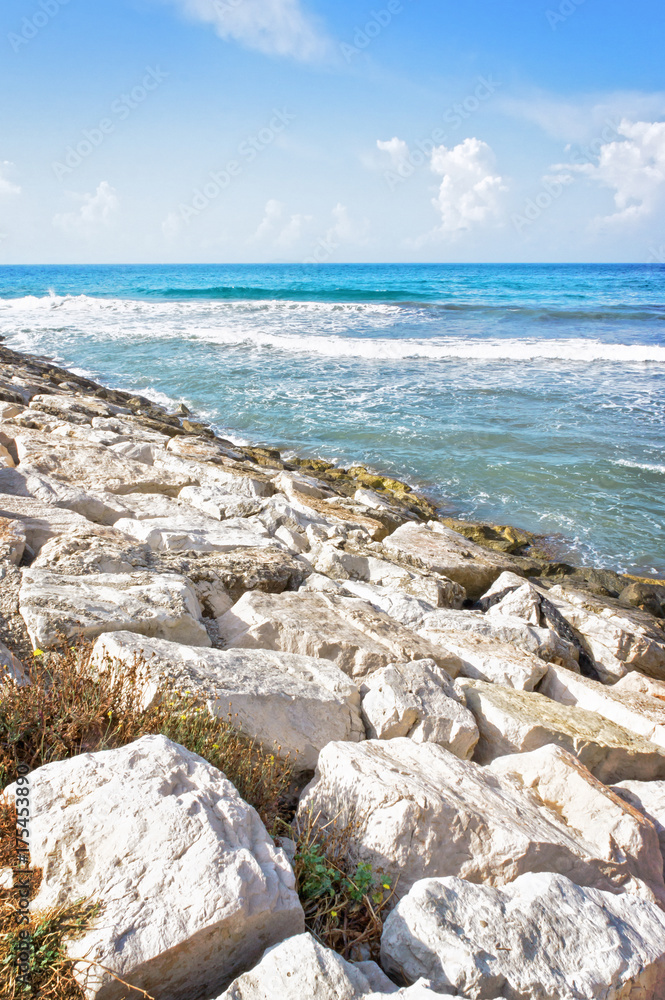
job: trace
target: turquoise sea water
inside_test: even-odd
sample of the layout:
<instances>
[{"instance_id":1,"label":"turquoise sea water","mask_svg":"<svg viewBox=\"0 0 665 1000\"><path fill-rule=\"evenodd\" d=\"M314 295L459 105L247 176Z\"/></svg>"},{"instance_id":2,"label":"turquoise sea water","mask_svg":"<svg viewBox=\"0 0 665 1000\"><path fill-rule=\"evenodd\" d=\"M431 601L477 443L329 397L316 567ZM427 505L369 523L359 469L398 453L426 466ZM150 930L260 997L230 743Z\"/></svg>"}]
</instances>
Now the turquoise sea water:
<instances>
[{"instance_id":1,"label":"turquoise sea water","mask_svg":"<svg viewBox=\"0 0 665 1000\"><path fill-rule=\"evenodd\" d=\"M111 384L158 398L181 401L210 417L225 435L394 473L429 491L445 511L471 519L513 523L553 537L567 558L639 572L665 574L665 267L657 265L475 266L404 265L342 266L237 266L0 267L0 330L11 347L41 353Z\"/></svg>"}]
</instances>

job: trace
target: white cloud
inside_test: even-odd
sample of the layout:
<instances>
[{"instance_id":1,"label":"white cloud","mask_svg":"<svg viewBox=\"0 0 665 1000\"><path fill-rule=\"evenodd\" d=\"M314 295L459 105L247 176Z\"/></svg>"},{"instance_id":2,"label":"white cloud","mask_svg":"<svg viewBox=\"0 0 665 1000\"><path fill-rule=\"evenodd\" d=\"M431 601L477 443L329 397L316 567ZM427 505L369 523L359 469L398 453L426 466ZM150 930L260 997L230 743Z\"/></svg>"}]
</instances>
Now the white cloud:
<instances>
[{"instance_id":1,"label":"white cloud","mask_svg":"<svg viewBox=\"0 0 665 1000\"><path fill-rule=\"evenodd\" d=\"M284 249L290 249L303 238L307 229L313 221L313 217L299 213L287 217L284 204L275 199L271 199L266 203L264 217L250 241L259 242L269 241L277 247Z\"/></svg>"},{"instance_id":2,"label":"white cloud","mask_svg":"<svg viewBox=\"0 0 665 1000\"><path fill-rule=\"evenodd\" d=\"M326 241L339 244L362 243L369 229L369 222L366 218L358 222L351 220L347 207L339 203L332 209L333 224L326 234Z\"/></svg>"},{"instance_id":3,"label":"white cloud","mask_svg":"<svg viewBox=\"0 0 665 1000\"><path fill-rule=\"evenodd\" d=\"M608 127L616 129L623 118L634 121L649 119L654 120L662 116L665 110L665 92L646 93L625 91L598 95L580 95L573 101L568 101L544 94L529 97L525 99L504 97L498 99L497 107L506 114L539 126L545 133L564 142L585 144L601 137Z\"/></svg>"},{"instance_id":4,"label":"white cloud","mask_svg":"<svg viewBox=\"0 0 665 1000\"><path fill-rule=\"evenodd\" d=\"M55 215L52 223L66 232L84 232L96 227L110 225L119 207L119 201L116 190L106 181L102 181L93 195L89 193L82 195L73 194L72 197L82 204L77 211Z\"/></svg>"},{"instance_id":5,"label":"white cloud","mask_svg":"<svg viewBox=\"0 0 665 1000\"><path fill-rule=\"evenodd\" d=\"M388 154L395 169L398 169L408 162L410 154L409 148L406 142L394 136L391 140L387 141L377 140L377 148L382 152Z\"/></svg>"},{"instance_id":6,"label":"white cloud","mask_svg":"<svg viewBox=\"0 0 665 1000\"><path fill-rule=\"evenodd\" d=\"M21 193L21 188L17 185L10 181L6 174L11 172L14 166L10 161L2 161L0 164L0 196L6 196L17 195Z\"/></svg>"},{"instance_id":7,"label":"white cloud","mask_svg":"<svg viewBox=\"0 0 665 1000\"><path fill-rule=\"evenodd\" d=\"M583 175L602 186L613 190L616 212L607 217L605 221L618 222L631 222L649 216L661 203L665 194L665 122L631 122L624 119L617 128L617 138L600 146L596 157L588 161L557 165L552 169L569 171L573 174Z\"/></svg>"},{"instance_id":8,"label":"white cloud","mask_svg":"<svg viewBox=\"0 0 665 1000\"><path fill-rule=\"evenodd\" d=\"M287 56L306 61L312 61L324 57L329 49L329 43L313 19L303 11L300 0L166 0L177 6L186 16L212 25L219 36L225 40L234 40L247 47L268 54Z\"/></svg>"},{"instance_id":9,"label":"white cloud","mask_svg":"<svg viewBox=\"0 0 665 1000\"><path fill-rule=\"evenodd\" d=\"M501 208L501 196L507 189L502 177L495 172L495 157L491 148L484 142L475 138L468 138L453 148L439 146L434 149L431 156L431 170L442 177L439 193L433 203L441 213L440 232L453 234L490 221L499 215Z\"/></svg>"}]
</instances>

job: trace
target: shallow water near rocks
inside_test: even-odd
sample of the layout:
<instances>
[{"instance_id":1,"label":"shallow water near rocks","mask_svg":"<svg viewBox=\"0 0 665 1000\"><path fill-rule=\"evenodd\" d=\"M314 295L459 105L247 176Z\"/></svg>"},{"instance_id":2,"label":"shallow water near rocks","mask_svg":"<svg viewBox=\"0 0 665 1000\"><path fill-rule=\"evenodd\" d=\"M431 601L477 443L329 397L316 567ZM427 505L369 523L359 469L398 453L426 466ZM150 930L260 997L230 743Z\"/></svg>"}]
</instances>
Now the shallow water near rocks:
<instances>
[{"instance_id":1,"label":"shallow water near rocks","mask_svg":"<svg viewBox=\"0 0 665 1000\"><path fill-rule=\"evenodd\" d=\"M472 520L512 523L553 537L563 558L641 573L665 575L665 265L355 265L310 267L298 265L170 266L0 267L0 331L11 348L42 353L110 384L189 405L234 439L262 443L347 465L360 463L403 478L424 489L448 512Z\"/></svg>"}]
</instances>

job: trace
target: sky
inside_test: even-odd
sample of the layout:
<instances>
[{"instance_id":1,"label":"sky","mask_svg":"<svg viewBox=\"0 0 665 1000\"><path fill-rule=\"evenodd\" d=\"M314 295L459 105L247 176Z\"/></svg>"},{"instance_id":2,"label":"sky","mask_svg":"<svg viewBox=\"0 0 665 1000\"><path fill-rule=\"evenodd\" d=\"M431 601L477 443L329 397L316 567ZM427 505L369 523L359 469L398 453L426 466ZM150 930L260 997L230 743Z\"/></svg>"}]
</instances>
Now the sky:
<instances>
[{"instance_id":1,"label":"sky","mask_svg":"<svg viewBox=\"0 0 665 1000\"><path fill-rule=\"evenodd\" d=\"M0 9L0 263L473 262L557 261L665 263L665 85L662 50L665 19L663 0L465 0L236 0L4 0Z\"/></svg>"}]
</instances>

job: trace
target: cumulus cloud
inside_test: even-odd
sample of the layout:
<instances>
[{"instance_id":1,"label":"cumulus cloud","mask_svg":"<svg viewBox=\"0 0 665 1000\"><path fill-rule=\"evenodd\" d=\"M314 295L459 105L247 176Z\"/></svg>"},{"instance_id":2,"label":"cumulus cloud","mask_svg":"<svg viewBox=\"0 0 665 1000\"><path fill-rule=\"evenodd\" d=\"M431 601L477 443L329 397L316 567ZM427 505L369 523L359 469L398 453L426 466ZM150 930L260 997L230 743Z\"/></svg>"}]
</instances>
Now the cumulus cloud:
<instances>
[{"instance_id":1,"label":"cumulus cloud","mask_svg":"<svg viewBox=\"0 0 665 1000\"><path fill-rule=\"evenodd\" d=\"M288 216L284 204L276 199L271 199L266 203L263 219L252 238L252 242L261 242L270 241L276 246L282 249L289 249L300 241L313 221L313 217L299 213Z\"/></svg>"},{"instance_id":2,"label":"cumulus cloud","mask_svg":"<svg viewBox=\"0 0 665 1000\"><path fill-rule=\"evenodd\" d=\"M507 189L502 177L496 173L495 156L489 145L475 138L469 138L453 148L442 146L436 147L431 153L431 170L442 177L439 194L432 202L441 214L440 232L453 234L468 230L477 225L489 222L500 214L502 195Z\"/></svg>"},{"instance_id":3,"label":"cumulus cloud","mask_svg":"<svg viewBox=\"0 0 665 1000\"><path fill-rule=\"evenodd\" d=\"M6 196L17 195L21 193L21 188L12 182L7 175L10 174L14 166L10 161L0 161L0 196Z\"/></svg>"},{"instance_id":4,"label":"cumulus cloud","mask_svg":"<svg viewBox=\"0 0 665 1000\"><path fill-rule=\"evenodd\" d=\"M585 176L593 182L612 190L616 211L604 220L619 223L636 221L650 215L662 202L665 192L665 122L632 122L624 120L617 126L617 139L600 145L596 156L588 161L556 165L553 169L566 170L573 174Z\"/></svg>"},{"instance_id":5,"label":"cumulus cloud","mask_svg":"<svg viewBox=\"0 0 665 1000\"><path fill-rule=\"evenodd\" d=\"M70 196L80 203L80 208L75 211L54 216L53 221L54 225L66 232L85 232L97 227L109 225L112 221L119 207L119 199L115 190L107 181L102 181L94 194L87 193L82 195L73 194Z\"/></svg>"},{"instance_id":6,"label":"cumulus cloud","mask_svg":"<svg viewBox=\"0 0 665 1000\"><path fill-rule=\"evenodd\" d=\"M225 40L233 40L247 47L264 53L296 58L305 61L311 61L322 58L329 50L329 43L313 18L302 9L300 0L162 0L175 5L188 17L212 25L219 36Z\"/></svg>"}]
</instances>

